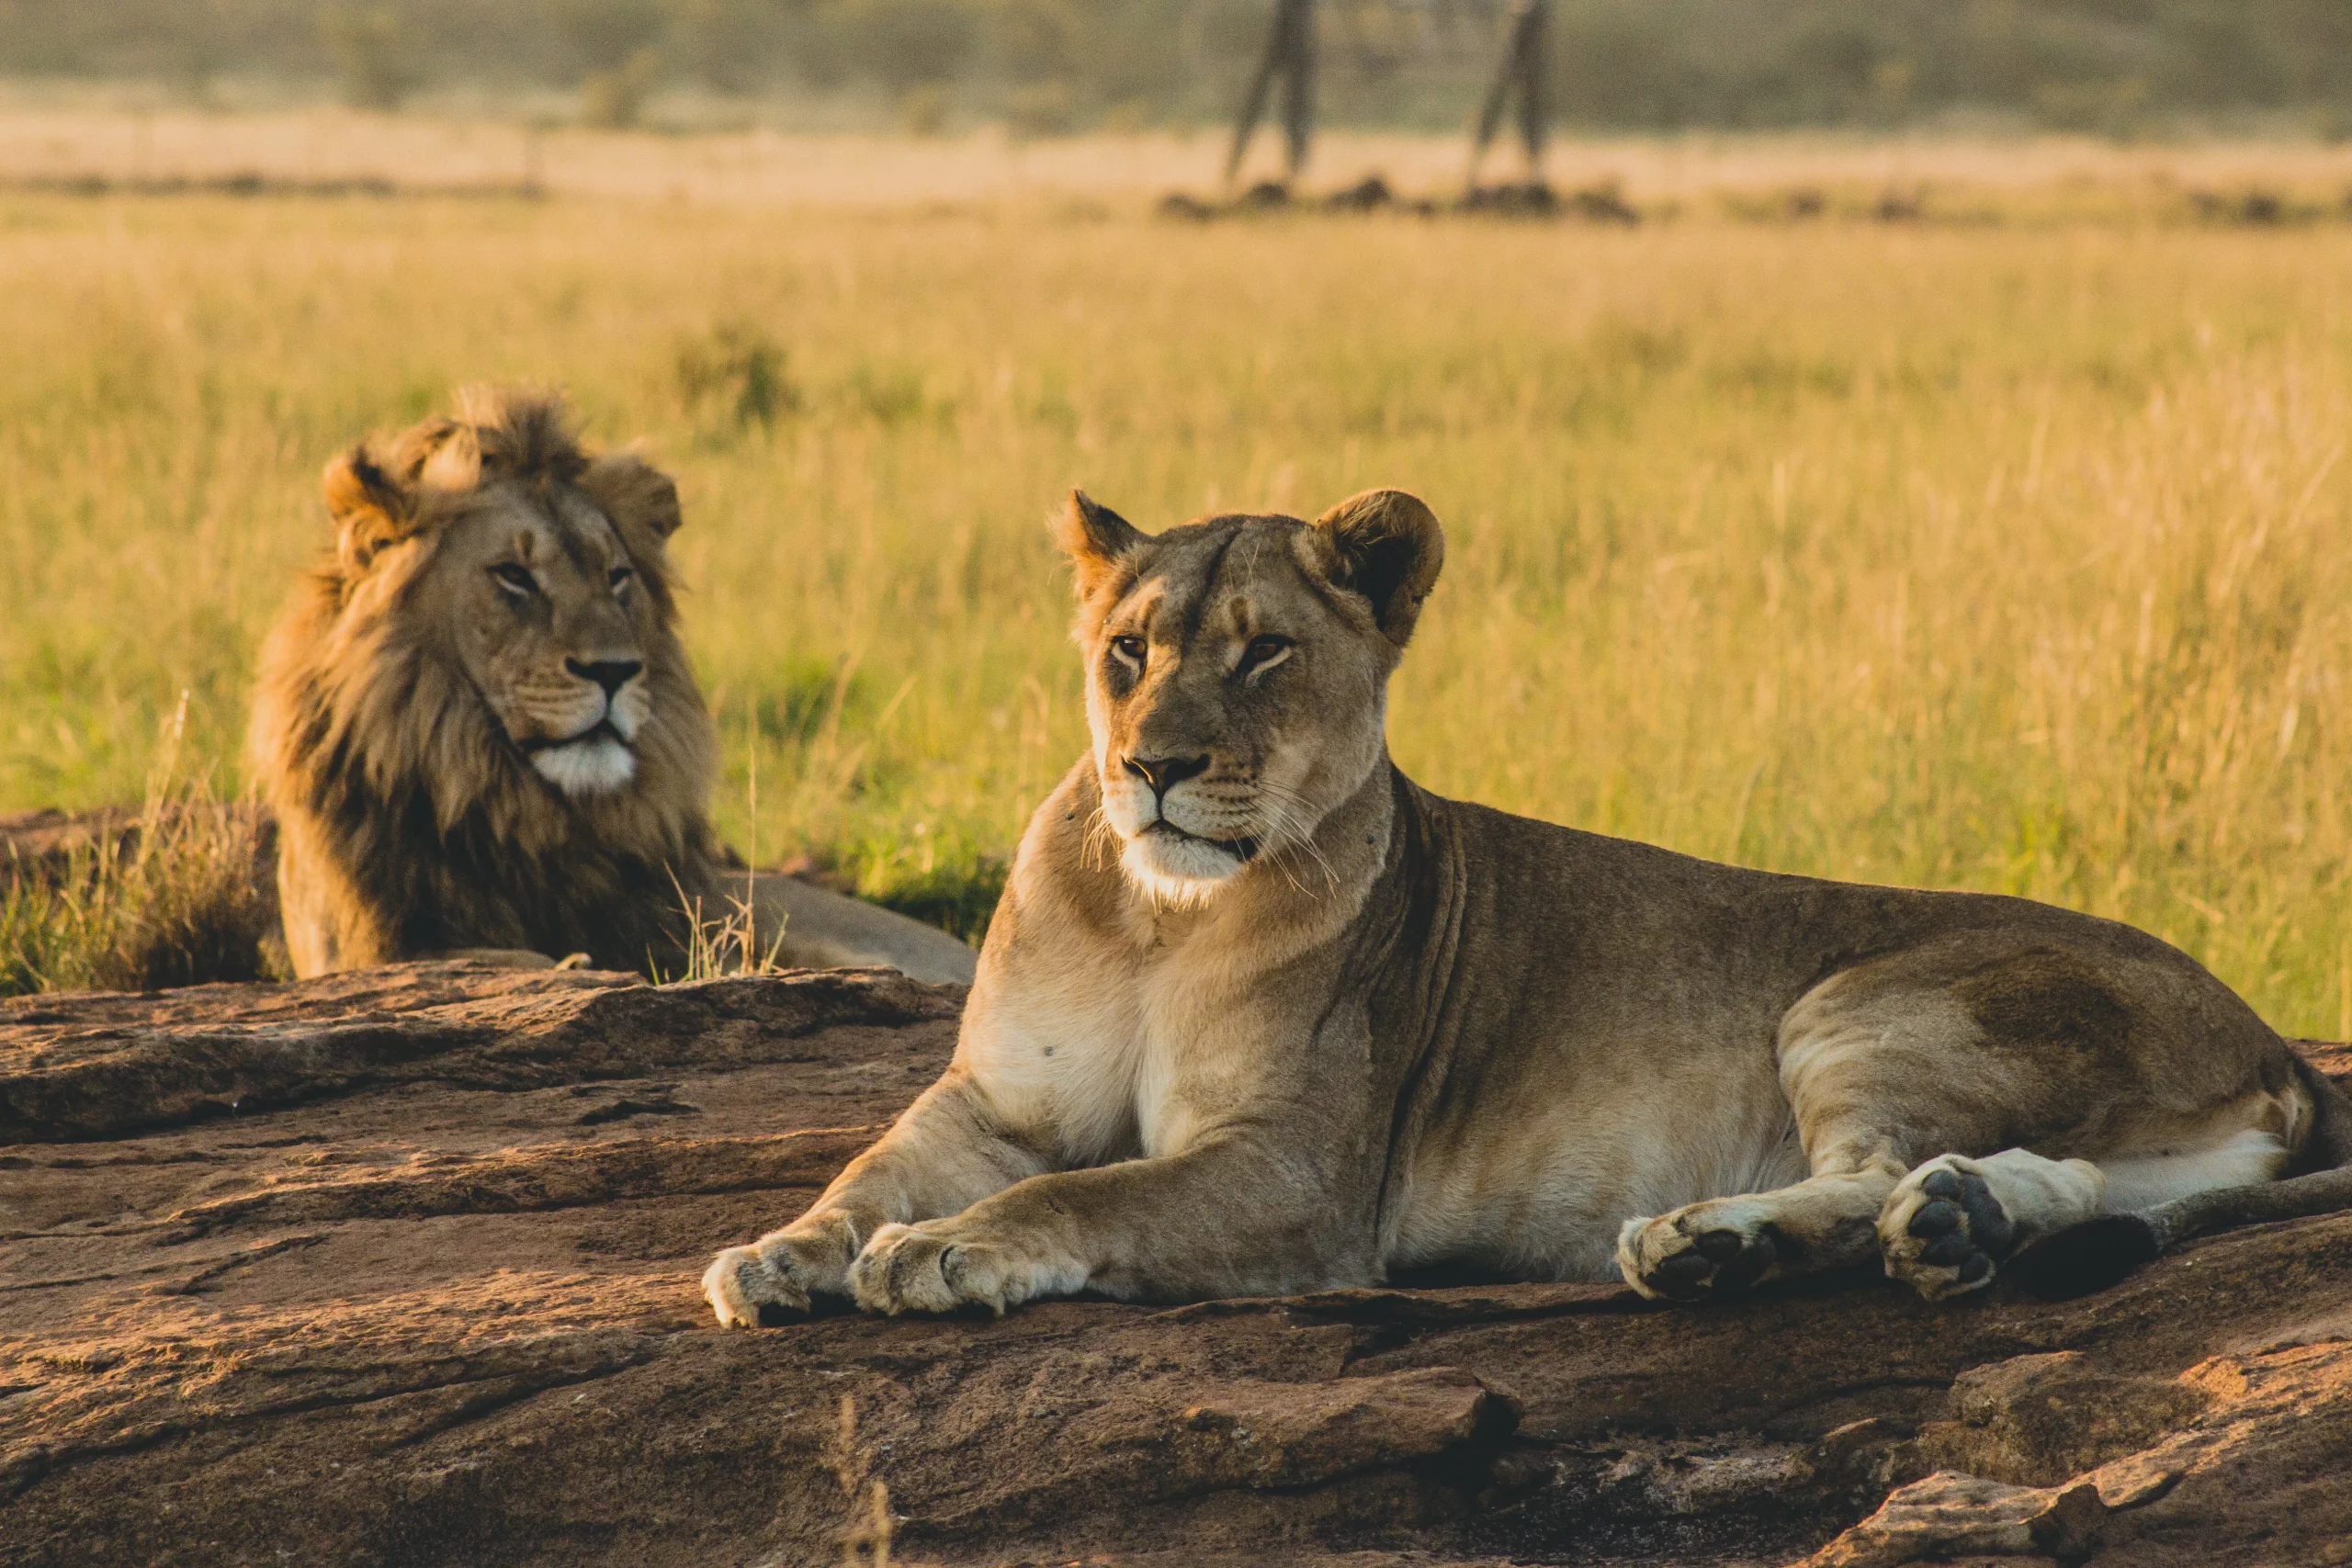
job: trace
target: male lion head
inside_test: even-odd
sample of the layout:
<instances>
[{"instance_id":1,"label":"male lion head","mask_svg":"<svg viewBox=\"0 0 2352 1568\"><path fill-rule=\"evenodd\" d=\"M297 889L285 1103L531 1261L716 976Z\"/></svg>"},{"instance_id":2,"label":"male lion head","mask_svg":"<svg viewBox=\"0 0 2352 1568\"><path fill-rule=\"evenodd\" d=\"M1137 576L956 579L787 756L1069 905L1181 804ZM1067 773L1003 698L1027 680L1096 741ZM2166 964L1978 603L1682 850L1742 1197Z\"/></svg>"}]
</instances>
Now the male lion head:
<instances>
[{"instance_id":1,"label":"male lion head","mask_svg":"<svg viewBox=\"0 0 2352 1568\"><path fill-rule=\"evenodd\" d=\"M681 520L673 482L633 454L583 452L552 394L478 388L460 394L458 413L356 448L329 463L323 480L335 543L266 647L253 730L254 761L285 829L281 871L289 946L302 973L453 946L586 947L602 960L641 964L655 917L695 882L713 848L705 815L717 747L711 723L677 635L664 544Z\"/></svg>"},{"instance_id":2,"label":"male lion head","mask_svg":"<svg viewBox=\"0 0 2352 1568\"><path fill-rule=\"evenodd\" d=\"M1442 564L1442 530L1426 504L1401 491L1371 491L1340 503L1314 523L1271 515L1219 515L1150 536L1075 491L1057 532L1075 564L1080 607L1076 636L1087 657L1089 723L1104 818L1121 844L1121 863L1129 879L1161 904L1199 905L1250 863L1306 843L1323 817L1358 790L1385 754L1385 689Z\"/></svg>"},{"instance_id":3,"label":"male lion head","mask_svg":"<svg viewBox=\"0 0 2352 1568\"><path fill-rule=\"evenodd\" d=\"M694 725L703 711L676 649L662 546L681 520L673 483L629 453L589 460L565 428L560 403L549 397L475 388L461 395L459 418L426 421L379 451L362 446L330 463L323 488L337 527L336 561L346 589L346 612L364 617L381 612L405 620L416 654L464 678L507 743L563 795L584 798L620 790L634 780L656 716Z\"/></svg>"}]
</instances>

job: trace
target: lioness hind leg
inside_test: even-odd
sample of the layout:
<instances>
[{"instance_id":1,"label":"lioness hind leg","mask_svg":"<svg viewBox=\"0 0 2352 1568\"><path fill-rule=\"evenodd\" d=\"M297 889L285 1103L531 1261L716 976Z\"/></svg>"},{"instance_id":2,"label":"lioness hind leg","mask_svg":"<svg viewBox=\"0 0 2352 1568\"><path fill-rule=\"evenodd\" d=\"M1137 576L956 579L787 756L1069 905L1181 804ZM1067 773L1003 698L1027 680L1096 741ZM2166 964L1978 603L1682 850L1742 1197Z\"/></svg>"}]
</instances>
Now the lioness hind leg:
<instances>
[{"instance_id":1,"label":"lioness hind leg","mask_svg":"<svg viewBox=\"0 0 2352 1568\"><path fill-rule=\"evenodd\" d=\"M1951 1167L1936 1186L1961 1181L1962 1190L1928 1214L1919 1234L1907 1229L1930 1199L1917 1199L1892 1216L1888 1206L1899 1190L1920 1190L1911 1168L1953 1150L1985 1156L2075 1126L2103 1098L2113 1105L2116 1066L2064 1037L2078 1016L2104 1017L2085 996L2122 1008L2111 981L2082 965L2056 965L2042 953L2006 956L1973 940L1896 953L1837 974L1800 998L1781 1019L1776 1049L1778 1071L1811 1178L1778 1190L1702 1201L1658 1218L1628 1224L1620 1236L1619 1262L1627 1280L1650 1296L1689 1301L1737 1289L1760 1279L1881 1263L1931 1296L1974 1287L2014 1246L2020 1222L2039 1226L2079 1206L2066 1192L2041 1193L2024 1166L2002 1164L1999 1181L1986 1176L1989 1157ZM1969 1000L1967 985L1985 986L1988 976L2014 983L2002 996L2034 1024L2052 1017L2059 1040L2038 1039ZM1985 1241L1998 1236L1997 1213L2012 1231L1996 1249L1945 1239L1965 1229L1970 1192L1984 1216ZM1958 1275L1973 1254L1985 1257L1984 1272L1964 1281ZM1894 1224L1893 1249L1882 1235L1883 1220Z\"/></svg>"},{"instance_id":2,"label":"lioness hind leg","mask_svg":"<svg viewBox=\"0 0 2352 1568\"><path fill-rule=\"evenodd\" d=\"M2052 1160L2018 1148L1977 1159L1949 1154L1923 1162L1897 1185L1887 1200L1876 1226L1887 1276L1910 1285L1928 1300L1939 1300L1984 1287L2018 1247L2095 1216L2106 1191L2107 1178L2098 1166L2083 1159Z\"/></svg>"}]
</instances>

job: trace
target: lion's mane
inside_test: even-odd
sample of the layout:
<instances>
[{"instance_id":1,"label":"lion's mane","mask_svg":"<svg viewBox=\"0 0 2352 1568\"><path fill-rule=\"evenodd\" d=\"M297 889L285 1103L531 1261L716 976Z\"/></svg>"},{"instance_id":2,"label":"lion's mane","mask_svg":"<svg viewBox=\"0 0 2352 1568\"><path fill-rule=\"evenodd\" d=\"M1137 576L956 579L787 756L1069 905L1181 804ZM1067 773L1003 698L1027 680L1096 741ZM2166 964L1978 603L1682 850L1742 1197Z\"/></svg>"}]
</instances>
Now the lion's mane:
<instances>
[{"instance_id":1,"label":"lion's mane","mask_svg":"<svg viewBox=\"0 0 2352 1568\"><path fill-rule=\"evenodd\" d=\"M305 578L263 650L250 741L251 772L282 824L281 890L292 944L298 918L322 920L335 932L336 968L466 948L526 948L557 955L583 951L601 967L674 966L684 928L680 896L706 893L718 855L705 810L715 771L716 735L675 629L675 598L663 546L679 515L671 481L628 453L593 457L572 436L559 399L540 393L476 389L461 396L459 418L430 420L389 441L365 444L329 467L327 494L340 525L336 549ZM448 650L452 609L428 570L440 533L465 516L468 493L419 483L457 443L479 458L476 489L508 481L531 496L569 485L587 497L618 531L647 599L640 627L651 711L635 739L636 773L625 786L591 796L567 796L537 773Z\"/></svg>"}]
</instances>

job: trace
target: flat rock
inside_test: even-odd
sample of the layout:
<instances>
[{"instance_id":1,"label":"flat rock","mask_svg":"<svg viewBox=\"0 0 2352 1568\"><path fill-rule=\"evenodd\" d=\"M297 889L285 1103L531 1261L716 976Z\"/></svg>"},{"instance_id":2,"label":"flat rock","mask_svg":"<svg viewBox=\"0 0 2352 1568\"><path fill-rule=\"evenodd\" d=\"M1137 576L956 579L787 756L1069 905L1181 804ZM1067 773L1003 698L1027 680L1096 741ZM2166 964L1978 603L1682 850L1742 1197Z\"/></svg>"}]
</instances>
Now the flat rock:
<instances>
[{"instance_id":1,"label":"flat rock","mask_svg":"<svg viewBox=\"0 0 2352 1568\"><path fill-rule=\"evenodd\" d=\"M1657 1308L1613 1286L1459 1284L1157 1308L1080 1300L970 1318L876 1320L844 1313L755 1333L717 1332L695 1288L710 1252L790 1218L944 1066L962 995L881 971L822 971L654 988L626 976L413 964L305 983L0 1001L0 1563L741 1564L828 1562L887 1535L900 1560L948 1563L1313 1564L2093 1562L2105 1568L2344 1562L2352 1511L2352 1215L2298 1221L2203 1240L2094 1298L2046 1304L2006 1288L1940 1308L1864 1277L1694 1308ZM2312 1045L2324 1069L2352 1072L2352 1051Z\"/></svg>"}]
</instances>

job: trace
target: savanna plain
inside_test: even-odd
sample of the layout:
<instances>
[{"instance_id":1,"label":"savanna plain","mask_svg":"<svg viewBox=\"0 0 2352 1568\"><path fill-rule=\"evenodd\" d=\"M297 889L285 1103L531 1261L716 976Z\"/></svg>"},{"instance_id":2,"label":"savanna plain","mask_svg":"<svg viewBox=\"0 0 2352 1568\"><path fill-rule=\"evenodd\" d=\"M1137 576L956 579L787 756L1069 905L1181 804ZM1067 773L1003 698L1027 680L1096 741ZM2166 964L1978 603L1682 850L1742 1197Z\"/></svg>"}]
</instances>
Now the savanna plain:
<instances>
[{"instance_id":1,"label":"savanna plain","mask_svg":"<svg viewBox=\"0 0 2352 1568\"><path fill-rule=\"evenodd\" d=\"M445 406L458 383L516 378L566 387L597 442L640 441L681 482L686 635L726 738L721 829L763 863L803 855L846 885L977 933L1024 816L1085 744L1067 583L1044 523L1073 483L1151 529L1218 509L1313 513L1368 485L1417 491L1448 527L1446 573L1391 694L1391 743L1405 770L1438 792L1720 859L1821 876L2015 892L2139 923L2195 953L2287 1032L2352 1038L2352 227L2335 220L2224 226L2129 203L1940 221L1745 218L1696 202L1634 226L1298 212L1193 225L1121 197L783 207L639 198L174 197L22 191L0 209L0 810L139 800L185 705L174 767L232 796L254 650L296 573L327 541L315 476L339 447Z\"/></svg>"}]
</instances>

